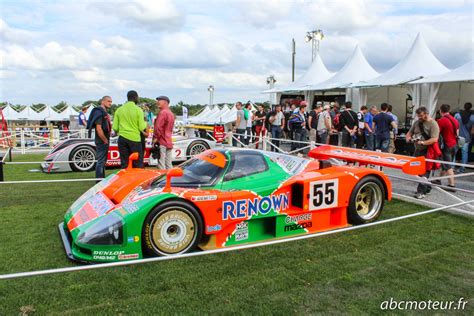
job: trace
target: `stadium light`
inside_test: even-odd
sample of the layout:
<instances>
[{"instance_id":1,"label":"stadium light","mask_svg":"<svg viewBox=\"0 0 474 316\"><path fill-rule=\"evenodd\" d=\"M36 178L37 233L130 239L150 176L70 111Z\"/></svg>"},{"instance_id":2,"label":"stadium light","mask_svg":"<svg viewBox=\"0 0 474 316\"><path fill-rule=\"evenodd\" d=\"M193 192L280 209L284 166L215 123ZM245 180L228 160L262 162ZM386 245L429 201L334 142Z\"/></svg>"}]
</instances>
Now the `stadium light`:
<instances>
[{"instance_id":1,"label":"stadium light","mask_svg":"<svg viewBox=\"0 0 474 316\"><path fill-rule=\"evenodd\" d=\"M213 85L209 85L208 89L209 93L209 105L212 106L213 106L213 97L214 91L215 89Z\"/></svg>"},{"instance_id":2,"label":"stadium light","mask_svg":"<svg viewBox=\"0 0 474 316\"><path fill-rule=\"evenodd\" d=\"M313 61L315 57L317 52L319 52L320 41L324 38L324 34L322 30L321 29L317 29L317 30L307 32L306 36L305 37L305 42L311 42L312 46L312 61Z\"/></svg>"}]
</instances>

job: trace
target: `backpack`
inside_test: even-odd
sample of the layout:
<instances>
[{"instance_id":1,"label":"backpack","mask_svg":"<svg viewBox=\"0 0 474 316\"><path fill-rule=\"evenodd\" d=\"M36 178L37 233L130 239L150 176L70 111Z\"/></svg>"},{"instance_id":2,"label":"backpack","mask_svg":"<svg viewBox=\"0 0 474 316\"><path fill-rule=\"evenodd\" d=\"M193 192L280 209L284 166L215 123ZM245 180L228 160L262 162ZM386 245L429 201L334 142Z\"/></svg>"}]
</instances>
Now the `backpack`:
<instances>
[{"instance_id":1,"label":"backpack","mask_svg":"<svg viewBox=\"0 0 474 316\"><path fill-rule=\"evenodd\" d=\"M247 122L249 118L249 111L248 110L244 108L243 110L244 112L244 118Z\"/></svg>"}]
</instances>

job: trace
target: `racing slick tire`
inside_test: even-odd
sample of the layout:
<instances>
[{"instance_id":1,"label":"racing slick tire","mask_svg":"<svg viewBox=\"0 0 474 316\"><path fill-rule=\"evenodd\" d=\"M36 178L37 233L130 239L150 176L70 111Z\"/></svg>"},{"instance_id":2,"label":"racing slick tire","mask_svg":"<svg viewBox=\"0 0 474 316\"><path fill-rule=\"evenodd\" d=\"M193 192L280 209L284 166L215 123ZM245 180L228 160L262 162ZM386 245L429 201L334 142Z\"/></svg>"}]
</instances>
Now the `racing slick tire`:
<instances>
[{"instance_id":1,"label":"racing slick tire","mask_svg":"<svg viewBox=\"0 0 474 316\"><path fill-rule=\"evenodd\" d=\"M200 140L196 140L192 142L191 143L188 147L186 153L186 155L188 159L205 151L211 148L210 147L205 141Z\"/></svg>"},{"instance_id":2,"label":"racing slick tire","mask_svg":"<svg viewBox=\"0 0 474 316\"><path fill-rule=\"evenodd\" d=\"M78 146L72 150L70 156L69 155L70 166L73 171L83 172L90 171L95 169L96 161L95 163L96 158L96 154L95 149L90 146Z\"/></svg>"},{"instance_id":3,"label":"racing slick tire","mask_svg":"<svg viewBox=\"0 0 474 316\"><path fill-rule=\"evenodd\" d=\"M385 195L385 189L383 184L380 179L374 176L366 176L359 181L354 188L351 194L348 209L348 222L355 225L363 224L375 221L380 215L384 205Z\"/></svg>"},{"instance_id":4,"label":"racing slick tire","mask_svg":"<svg viewBox=\"0 0 474 316\"><path fill-rule=\"evenodd\" d=\"M147 216L144 223L142 233L142 246L145 254L151 256L163 256L180 254L193 251L197 246L201 239L203 231L203 221L200 214L196 208L185 201L176 200L167 201L155 207Z\"/></svg>"}]
</instances>

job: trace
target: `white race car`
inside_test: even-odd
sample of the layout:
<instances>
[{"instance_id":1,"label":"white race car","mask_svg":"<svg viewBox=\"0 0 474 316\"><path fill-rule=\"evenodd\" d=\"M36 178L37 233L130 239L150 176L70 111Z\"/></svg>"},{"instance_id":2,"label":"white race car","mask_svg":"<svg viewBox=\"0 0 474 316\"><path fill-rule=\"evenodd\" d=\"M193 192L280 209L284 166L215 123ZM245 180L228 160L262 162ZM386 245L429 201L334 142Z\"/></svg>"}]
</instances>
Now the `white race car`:
<instances>
[{"instance_id":1,"label":"white race car","mask_svg":"<svg viewBox=\"0 0 474 316\"><path fill-rule=\"evenodd\" d=\"M43 172L49 173L60 172L80 171L81 172L94 170L96 157L95 144L93 139L67 139L54 146L41 165ZM173 149L172 158L173 162L177 162L184 161L193 156L216 146L216 142L200 138L189 138L179 135L173 135ZM117 143L118 137L110 138L110 146L106 163L106 167L116 166L120 166L120 156ZM157 165L157 160L151 157L152 141L152 137L147 138L144 160L145 165Z\"/></svg>"}]
</instances>

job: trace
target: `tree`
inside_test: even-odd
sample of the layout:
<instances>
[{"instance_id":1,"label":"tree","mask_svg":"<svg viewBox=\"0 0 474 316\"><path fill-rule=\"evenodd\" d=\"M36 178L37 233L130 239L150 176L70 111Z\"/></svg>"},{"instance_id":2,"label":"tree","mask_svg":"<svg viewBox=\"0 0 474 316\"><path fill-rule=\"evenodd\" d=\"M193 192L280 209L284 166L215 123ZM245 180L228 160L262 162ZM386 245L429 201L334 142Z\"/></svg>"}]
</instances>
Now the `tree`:
<instances>
[{"instance_id":1,"label":"tree","mask_svg":"<svg viewBox=\"0 0 474 316\"><path fill-rule=\"evenodd\" d=\"M56 105L52 107L55 111L61 111L65 109L68 105L67 102L63 101L60 102Z\"/></svg>"},{"instance_id":2,"label":"tree","mask_svg":"<svg viewBox=\"0 0 474 316\"><path fill-rule=\"evenodd\" d=\"M31 108L38 112L44 109L47 105L42 103L37 103L39 104L32 104Z\"/></svg>"}]
</instances>

